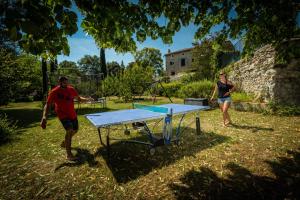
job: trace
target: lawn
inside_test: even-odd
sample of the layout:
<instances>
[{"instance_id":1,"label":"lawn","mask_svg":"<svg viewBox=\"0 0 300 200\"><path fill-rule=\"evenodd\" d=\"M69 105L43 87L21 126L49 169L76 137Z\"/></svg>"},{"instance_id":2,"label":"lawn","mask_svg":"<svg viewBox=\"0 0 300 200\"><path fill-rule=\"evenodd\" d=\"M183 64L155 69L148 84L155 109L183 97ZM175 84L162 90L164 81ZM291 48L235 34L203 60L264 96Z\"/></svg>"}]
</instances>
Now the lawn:
<instances>
[{"instance_id":1,"label":"lawn","mask_svg":"<svg viewBox=\"0 0 300 200\"><path fill-rule=\"evenodd\" d=\"M111 99L106 110L97 106L84 105L78 110L79 116L80 129L73 139L73 152L81 158L76 162L68 162L65 158L65 150L58 147L64 137L64 131L58 119L53 116L49 118L47 130L43 130L38 126L42 114L40 102L26 103L16 103L0 108L0 113L6 113L9 118L17 120L18 132L10 142L0 146L0 199L286 199L296 199L300 197L299 187L300 183L300 117L283 117L247 112L230 111L234 124L229 127L221 127L221 115L218 109L200 112L202 133L197 136L193 121L193 115L188 115L185 125L185 131L179 145L174 145L158 147L154 155L150 155L149 150L146 146L116 142L111 145L112 150L110 160L107 156L105 149L99 142L97 130L82 116L87 113L120 109L130 108L132 104L119 102L115 99ZM120 129L113 132L120 137L141 138L142 134L132 131L130 136L126 136ZM167 103L169 99L159 99L158 103ZM176 103L182 103L182 99L176 99Z\"/></svg>"}]
</instances>

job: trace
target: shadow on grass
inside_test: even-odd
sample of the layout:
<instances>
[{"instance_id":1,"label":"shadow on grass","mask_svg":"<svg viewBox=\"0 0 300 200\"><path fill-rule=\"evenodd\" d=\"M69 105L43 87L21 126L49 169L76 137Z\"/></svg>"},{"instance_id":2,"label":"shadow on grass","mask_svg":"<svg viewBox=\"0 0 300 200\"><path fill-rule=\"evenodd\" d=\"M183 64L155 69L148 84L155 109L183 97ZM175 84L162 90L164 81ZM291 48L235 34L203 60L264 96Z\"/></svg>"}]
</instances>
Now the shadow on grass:
<instances>
[{"instance_id":1,"label":"shadow on grass","mask_svg":"<svg viewBox=\"0 0 300 200\"><path fill-rule=\"evenodd\" d=\"M262 131L274 131L274 129L272 128L267 128L256 126L243 125L237 124L232 123L231 126L231 127L239 129L243 129L250 130L253 132Z\"/></svg>"},{"instance_id":2,"label":"shadow on grass","mask_svg":"<svg viewBox=\"0 0 300 200\"><path fill-rule=\"evenodd\" d=\"M190 171L180 179L182 183L178 184L173 183L169 185L178 199L197 199L300 199L300 193L299 187L300 183L300 149L297 151L292 151L288 152L293 158L285 158L281 157L276 161L266 161L270 166L275 176L275 178L264 176L260 176L253 174L247 169L234 163L228 163L226 168L230 170L232 174L225 178L220 177L210 169L205 167L200 168L200 171Z\"/></svg>"},{"instance_id":3,"label":"shadow on grass","mask_svg":"<svg viewBox=\"0 0 300 200\"><path fill-rule=\"evenodd\" d=\"M195 136L195 129L187 128L185 133L189 133L183 135L182 140L179 145L167 145L155 148L157 149L155 153L152 157L149 152L149 147L142 145L134 144L130 144L124 145L124 142L118 142L111 144L111 149L110 158L107 157L107 152L105 147L101 147L95 155L101 155L105 159L107 164L118 183L125 183L132 180L136 179L140 176L145 175L155 169L161 168L176 162L176 160L182 159L183 157L192 156L196 153L200 151L214 146L227 141L229 137L224 136L213 133L204 133L200 136ZM138 136L137 138L130 138L136 140L140 140L143 138Z\"/></svg>"},{"instance_id":4,"label":"shadow on grass","mask_svg":"<svg viewBox=\"0 0 300 200\"><path fill-rule=\"evenodd\" d=\"M5 137L6 138L0 137L0 146L3 145L10 143L10 144L20 139L16 135L22 134L26 128L31 128L35 126L37 126L41 119L42 114L42 110L38 108L11 108L7 109L0 109L0 115L6 115L8 120L11 122L11 129L13 126L13 132ZM0 136L3 136L4 132L0 134Z\"/></svg>"},{"instance_id":5,"label":"shadow on grass","mask_svg":"<svg viewBox=\"0 0 300 200\"><path fill-rule=\"evenodd\" d=\"M99 162L95 160L95 156L92 154L91 154L89 150L80 148L71 148L77 151L75 156L78 157L78 160L70 162L71 161L68 161L64 163L61 164L55 168L55 172L64 167L77 167L86 163L87 163L89 167L98 167Z\"/></svg>"},{"instance_id":6,"label":"shadow on grass","mask_svg":"<svg viewBox=\"0 0 300 200\"><path fill-rule=\"evenodd\" d=\"M26 109L28 108L21 109L17 108L19 109L14 109L0 110L0 114L6 114L8 118L9 119L17 122L16 125L19 128L28 128L33 127L33 124L37 123L41 120L42 114L42 110L37 108Z\"/></svg>"}]
</instances>

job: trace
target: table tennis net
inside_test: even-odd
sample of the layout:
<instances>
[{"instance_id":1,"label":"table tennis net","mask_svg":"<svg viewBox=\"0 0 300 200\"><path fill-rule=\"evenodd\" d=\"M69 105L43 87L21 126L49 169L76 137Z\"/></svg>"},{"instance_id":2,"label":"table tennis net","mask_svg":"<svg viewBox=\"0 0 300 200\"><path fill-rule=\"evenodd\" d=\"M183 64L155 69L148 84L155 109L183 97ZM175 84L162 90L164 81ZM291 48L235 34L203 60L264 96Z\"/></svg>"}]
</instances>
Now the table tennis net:
<instances>
[{"instance_id":1,"label":"table tennis net","mask_svg":"<svg viewBox=\"0 0 300 200\"><path fill-rule=\"evenodd\" d=\"M133 106L136 109L141 109L151 111L153 112L166 113L168 114L169 113L169 109L165 107L156 106L152 106L148 105L138 104L134 103Z\"/></svg>"}]
</instances>

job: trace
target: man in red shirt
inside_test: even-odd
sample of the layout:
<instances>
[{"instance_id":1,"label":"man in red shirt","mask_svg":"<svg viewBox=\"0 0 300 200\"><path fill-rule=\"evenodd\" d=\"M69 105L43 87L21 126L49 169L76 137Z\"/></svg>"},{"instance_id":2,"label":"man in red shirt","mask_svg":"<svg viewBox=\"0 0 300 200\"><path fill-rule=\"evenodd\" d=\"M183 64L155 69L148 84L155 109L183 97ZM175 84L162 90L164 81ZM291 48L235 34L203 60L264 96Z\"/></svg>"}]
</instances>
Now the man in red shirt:
<instances>
[{"instance_id":1,"label":"man in red shirt","mask_svg":"<svg viewBox=\"0 0 300 200\"><path fill-rule=\"evenodd\" d=\"M77 92L72 86L68 85L68 79L65 77L60 77L59 81L59 85L52 89L48 97L47 102L44 108L43 116L41 122L41 126L44 130L46 128L48 111L50 106L54 103L55 107L55 111L58 117L66 131L65 139L60 146L66 148L67 159L73 161L77 159L71 152L71 143L73 135L78 131L78 122L77 115L74 108L74 98L78 98L78 101L89 101L93 99L80 97Z\"/></svg>"}]
</instances>

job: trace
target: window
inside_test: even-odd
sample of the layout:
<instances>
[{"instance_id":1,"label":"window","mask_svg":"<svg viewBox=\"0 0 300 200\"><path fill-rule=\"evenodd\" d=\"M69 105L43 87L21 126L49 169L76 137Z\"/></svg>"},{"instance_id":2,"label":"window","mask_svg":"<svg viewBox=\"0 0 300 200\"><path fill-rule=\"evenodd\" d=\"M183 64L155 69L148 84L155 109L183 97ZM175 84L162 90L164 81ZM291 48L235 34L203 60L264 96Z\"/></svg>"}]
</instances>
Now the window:
<instances>
[{"instance_id":1,"label":"window","mask_svg":"<svg viewBox=\"0 0 300 200\"><path fill-rule=\"evenodd\" d=\"M171 75L174 76L175 74L175 72L173 71L171 71Z\"/></svg>"},{"instance_id":2,"label":"window","mask_svg":"<svg viewBox=\"0 0 300 200\"><path fill-rule=\"evenodd\" d=\"M182 58L181 61L181 66L185 66L185 58Z\"/></svg>"},{"instance_id":3,"label":"window","mask_svg":"<svg viewBox=\"0 0 300 200\"><path fill-rule=\"evenodd\" d=\"M192 62L194 62L194 59L192 59Z\"/></svg>"},{"instance_id":4,"label":"window","mask_svg":"<svg viewBox=\"0 0 300 200\"><path fill-rule=\"evenodd\" d=\"M173 65L175 63L172 61L170 61L170 65Z\"/></svg>"}]
</instances>

